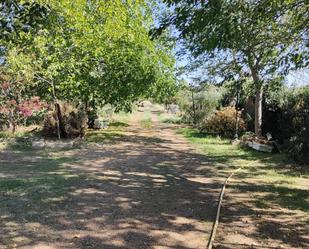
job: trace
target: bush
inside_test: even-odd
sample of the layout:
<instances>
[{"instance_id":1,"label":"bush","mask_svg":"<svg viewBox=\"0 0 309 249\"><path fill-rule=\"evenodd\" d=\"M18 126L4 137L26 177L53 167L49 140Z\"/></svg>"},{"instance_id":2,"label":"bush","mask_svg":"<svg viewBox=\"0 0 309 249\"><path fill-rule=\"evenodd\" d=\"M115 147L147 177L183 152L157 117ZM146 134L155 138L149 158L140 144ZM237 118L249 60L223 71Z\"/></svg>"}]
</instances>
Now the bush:
<instances>
[{"instance_id":1,"label":"bush","mask_svg":"<svg viewBox=\"0 0 309 249\"><path fill-rule=\"evenodd\" d=\"M212 115L205 119L200 128L203 131L214 133L217 133L222 136L231 138L235 135L236 119L236 109L233 107L227 107L223 108L219 111L214 112ZM241 112L237 112L238 118L238 128L239 132L241 132L245 131L245 122L243 118L241 116Z\"/></svg>"},{"instance_id":2,"label":"bush","mask_svg":"<svg viewBox=\"0 0 309 249\"><path fill-rule=\"evenodd\" d=\"M72 105L68 103L63 102L58 105L60 110L60 115L59 124L60 128L61 138L69 138L84 137L87 127L87 121L88 121L86 113L83 108L77 108ZM43 128L43 135L46 137L58 137L57 126L57 111L55 107L53 111L48 112L45 118Z\"/></svg>"},{"instance_id":3,"label":"bush","mask_svg":"<svg viewBox=\"0 0 309 249\"><path fill-rule=\"evenodd\" d=\"M305 126L300 133L296 136L291 138L290 141L291 145L292 144L288 150L290 156L296 161L300 163L304 164L309 162L309 152L308 154L309 148L309 131L308 127L309 125L308 123L306 128Z\"/></svg>"},{"instance_id":4,"label":"bush","mask_svg":"<svg viewBox=\"0 0 309 249\"><path fill-rule=\"evenodd\" d=\"M206 118L215 110L219 107L222 96L224 89L219 87L213 86L207 86L203 91L198 91L198 89L190 89L192 90L186 89L180 91L176 97L176 102L179 107L182 114L182 120L186 123L192 123L198 125ZM194 101L194 109L193 106L193 99ZM193 90L193 95L191 94Z\"/></svg>"}]
</instances>

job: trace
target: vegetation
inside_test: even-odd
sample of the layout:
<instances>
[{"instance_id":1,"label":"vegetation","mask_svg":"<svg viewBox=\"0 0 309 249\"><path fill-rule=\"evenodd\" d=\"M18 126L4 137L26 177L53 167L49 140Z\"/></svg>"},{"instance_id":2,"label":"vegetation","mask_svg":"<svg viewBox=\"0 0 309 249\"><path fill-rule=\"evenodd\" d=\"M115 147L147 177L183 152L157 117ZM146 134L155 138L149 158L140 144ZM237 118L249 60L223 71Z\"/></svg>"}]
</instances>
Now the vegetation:
<instances>
[{"instance_id":1,"label":"vegetation","mask_svg":"<svg viewBox=\"0 0 309 249\"><path fill-rule=\"evenodd\" d=\"M309 173L307 168L299 168L295 165L291 164L287 157L281 154L274 154L265 155L265 153L255 151L241 148L231 144L229 140L217 136L201 134L198 130L189 128L182 128L177 132L183 135L201 152L207 155L211 162L215 166L217 174L222 174L226 176L241 166L241 171L234 176L235 180L230 184L233 188L237 189L240 185L244 183L241 179L246 178L244 189L250 189L250 186L256 186L256 188L252 189L251 194L255 196L256 200L255 205L265 208L271 207L279 203L279 206L284 207L288 206L292 209L300 209L305 211L309 211L308 200L308 192L303 183L309 179ZM262 192L267 193L268 197L264 200Z\"/></svg>"},{"instance_id":2,"label":"vegetation","mask_svg":"<svg viewBox=\"0 0 309 249\"><path fill-rule=\"evenodd\" d=\"M18 82L22 82L23 96L37 96L58 108L56 120L59 124L61 117L61 110L57 104L61 100L70 101L84 105L87 110L90 108L95 110L109 103L118 110L123 109L130 110L132 103L142 97L151 97L148 93L155 93L162 96L167 95L174 89L175 82L173 74L174 62L171 49L163 45L163 39L151 39L148 33L153 24L149 3L145 1L124 2L119 0L99 2L65 1L31 2L7 1L1 5L3 19L7 14L13 18L0 27L5 34L1 39L1 45L5 62L0 69L7 74L11 73L14 86ZM19 103L20 91L10 95L11 100ZM27 16L31 14L35 20L28 23ZM2 78L1 85L7 82ZM18 12L14 12L14 8L18 8Z\"/></svg>"},{"instance_id":3,"label":"vegetation","mask_svg":"<svg viewBox=\"0 0 309 249\"><path fill-rule=\"evenodd\" d=\"M263 92L265 85L279 77L285 75L292 69L306 67L308 62L308 51L305 47L307 42L307 33L308 4L304 1L276 1L272 0L254 1L202 1L198 2L194 1L164 0L167 4L172 5L175 10L175 14L162 22L163 27L173 23L180 32L180 36L184 41L186 47L207 66L208 75L215 75L215 79L232 80L241 84L248 75L253 82L255 95L255 132L257 136L262 136L262 112Z\"/></svg>"},{"instance_id":4,"label":"vegetation","mask_svg":"<svg viewBox=\"0 0 309 249\"><path fill-rule=\"evenodd\" d=\"M174 248L203 248L206 244L205 228L211 229L218 193L227 176L239 169L228 184L228 198L224 200L221 242L230 239L235 248L241 248L233 242L245 236L246 247L305 248L309 247L306 227L309 223L308 189L309 135L309 86L292 87L286 84L289 73L309 69L308 36L309 5L307 0L211 0L205 1L165 0L4 0L0 2L0 235L0 247L19 248L45 248L52 244L58 248L152 248L157 245ZM274 152L268 154L235 146L239 144L267 150ZM192 144L185 142L183 136Z\"/></svg>"},{"instance_id":5,"label":"vegetation","mask_svg":"<svg viewBox=\"0 0 309 249\"><path fill-rule=\"evenodd\" d=\"M182 113L183 121L187 123L193 124L199 126L204 119L206 118L220 106L220 101L222 97L224 90L223 88L218 87L210 85L209 86L205 86L201 89L184 85L181 90L179 90L175 97L175 101L178 105Z\"/></svg>"},{"instance_id":6,"label":"vegetation","mask_svg":"<svg viewBox=\"0 0 309 249\"><path fill-rule=\"evenodd\" d=\"M236 133L237 132L241 132L245 131L245 122L241 116L241 112L239 112L233 107L225 107L220 110L215 112L210 116L204 120L202 124L200 129L208 132L217 133L217 134L222 136L231 138L235 137Z\"/></svg>"}]
</instances>

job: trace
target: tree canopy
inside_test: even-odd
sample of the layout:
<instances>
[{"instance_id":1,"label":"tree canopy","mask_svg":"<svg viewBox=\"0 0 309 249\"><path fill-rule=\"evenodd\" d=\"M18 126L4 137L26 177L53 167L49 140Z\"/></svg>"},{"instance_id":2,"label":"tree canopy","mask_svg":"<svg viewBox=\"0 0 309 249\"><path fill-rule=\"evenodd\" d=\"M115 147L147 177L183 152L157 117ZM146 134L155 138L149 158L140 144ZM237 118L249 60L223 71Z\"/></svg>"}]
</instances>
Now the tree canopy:
<instances>
[{"instance_id":1,"label":"tree canopy","mask_svg":"<svg viewBox=\"0 0 309 249\"><path fill-rule=\"evenodd\" d=\"M17 1L9 5L10 0L1 5L2 21L8 16L12 16L10 23L6 22L2 25L2 29L9 29L6 36L1 36L1 44L4 48L7 60L12 57L7 56L12 49L16 52L16 58L20 59L23 66L27 67L27 74L32 74L32 80L36 82L36 90L39 95L48 100L52 99L53 89L57 98L81 102L99 106L106 104L111 104L118 108L130 109L131 103L141 97L147 97L156 92L165 95L172 91L175 83L174 76L174 60L171 50L158 39L154 40L149 37L149 31L154 22L151 16L149 2L143 0L135 1L110 1L72 1L64 0L58 1L50 0L48 1ZM29 19L29 13L34 13L36 18ZM8 62L4 67L9 67L12 63ZM44 17L44 21L39 18ZM13 38L18 35L18 39Z\"/></svg>"},{"instance_id":2,"label":"tree canopy","mask_svg":"<svg viewBox=\"0 0 309 249\"><path fill-rule=\"evenodd\" d=\"M254 1L232 1L224 0L194 1L166 0L165 2L175 9L173 16L161 23L162 25L173 24L180 32L180 36L185 42L186 46L194 56L201 58L205 62L210 61L215 57L219 61L221 65L234 65L232 70L233 74L241 72L245 75L250 75L254 81L256 96L256 112L255 119L256 133L260 135L262 118L261 108L263 87L268 81L279 75L286 75L290 70L308 66L308 28L307 23L309 10L309 6L306 0L292 1L285 0L283 1L264 0ZM214 67L210 67L214 72L218 72Z\"/></svg>"}]
</instances>

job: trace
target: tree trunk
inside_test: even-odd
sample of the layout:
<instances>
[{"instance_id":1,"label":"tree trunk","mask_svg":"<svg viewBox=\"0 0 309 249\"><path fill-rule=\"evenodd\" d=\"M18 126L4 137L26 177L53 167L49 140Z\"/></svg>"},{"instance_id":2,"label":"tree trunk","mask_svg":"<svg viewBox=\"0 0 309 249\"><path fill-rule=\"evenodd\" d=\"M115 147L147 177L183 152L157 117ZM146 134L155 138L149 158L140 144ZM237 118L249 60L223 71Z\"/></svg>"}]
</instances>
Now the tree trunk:
<instances>
[{"instance_id":1,"label":"tree trunk","mask_svg":"<svg viewBox=\"0 0 309 249\"><path fill-rule=\"evenodd\" d=\"M58 104L55 92L55 87L53 81L46 81L49 82L51 85L52 89L52 93L53 99L56 115L57 121L56 119L57 131L58 140L62 139L61 138L61 128L60 119L62 118L61 116L61 112L60 105Z\"/></svg>"},{"instance_id":2,"label":"tree trunk","mask_svg":"<svg viewBox=\"0 0 309 249\"><path fill-rule=\"evenodd\" d=\"M258 87L256 91L255 102L255 134L259 137L263 136L262 135L262 105L263 95L263 91L262 87Z\"/></svg>"},{"instance_id":3,"label":"tree trunk","mask_svg":"<svg viewBox=\"0 0 309 249\"><path fill-rule=\"evenodd\" d=\"M57 123L58 127L57 125L58 135L58 137L60 140L59 136L59 132L61 137L66 138L67 136L67 134L65 130L64 125L62 118L61 108L59 104L60 103L56 103L55 105L56 109L56 113L58 121Z\"/></svg>"},{"instance_id":4,"label":"tree trunk","mask_svg":"<svg viewBox=\"0 0 309 249\"><path fill-rule=\"evenodd\" d=\"M263 86L258 73L257 66L255 65L249 64L253 81L255 86L256 91L255 94L255 135L259 137L263 136L262 135L262 110L263 90Z\"/></svg>"}]
</instances>

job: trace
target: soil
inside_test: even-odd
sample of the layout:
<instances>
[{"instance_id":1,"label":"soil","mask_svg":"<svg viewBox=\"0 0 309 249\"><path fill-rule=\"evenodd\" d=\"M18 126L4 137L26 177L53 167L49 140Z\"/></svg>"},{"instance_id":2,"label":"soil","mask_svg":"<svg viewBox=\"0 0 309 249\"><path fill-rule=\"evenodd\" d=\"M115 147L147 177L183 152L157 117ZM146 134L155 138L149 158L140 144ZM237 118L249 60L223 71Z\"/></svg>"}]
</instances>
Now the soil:
<instances>
[{"instance_id":1,"label":"soil","mask_svg":"<svg viewBox=\"0 0 309 249\"><path fill-rule=\"evenodd\" d=\"M159 123L157 115L152 114L152 127L145 129L140 126L141 111L126 129L123 135L114 139L109 143L97 143L89 144L79 149L65 151L41 153L37 151L26 152L0 151L0 164L5 166L0 171L0 179L18 179L25 184L26 188L0 192L0 248L41 249L67 248L84 249L205 249L215 216L219 192L225 176L218 175L210 160L205 156L196 152L181 135L176 134L174 125ZM226 200L223 205L222 216L215 242L217 248L307 248L308 236L304 233L309 224L305 221L289 219L288 210L273 210L267 213L260 212L245 205L254 197L236 189L228 189L225 195ZM285 231L281 231L272 224L286 223ZM276 223L271 222L278 217Z\"/></svg>"},{"instance_id":2,"label":"soil","mask_svg":"<svg viewBox=\"0 0 309 249\"><path fill-rule=\"evenodd\" d=\"M67 180L56 195L53 189L44 192L51 184L43 184L29 194L23 192L19 194L1 193L0 198L6 202L4 206L0 204L1 215L0 228L0 248L49 248L96 248L113 249L128 248L133 249L152 248L156 249L171 248L188 249L205 248L215 214L216 201L220 188L220 181L214 181L210 174L203 174L208 161L205 156L197 154L180 135L176 135L171 126L159 124L156 115L152 115L153 125L148 129L141 129L138 116L126 130L125 134L112 143L87 145L80 149L58 152L49 152L46 156L56 158L71 158L75 160L64 163L49 173L75 180ZM43 177L39 167L45 157L32 152L26 155L7 151L1 154L0 163L19 167L10 175L5 176L15 178L34 179ZM36 197L37 191L44 194ZM31 165L27 171L23 166Z\"/></svg>"}]
</instances>

